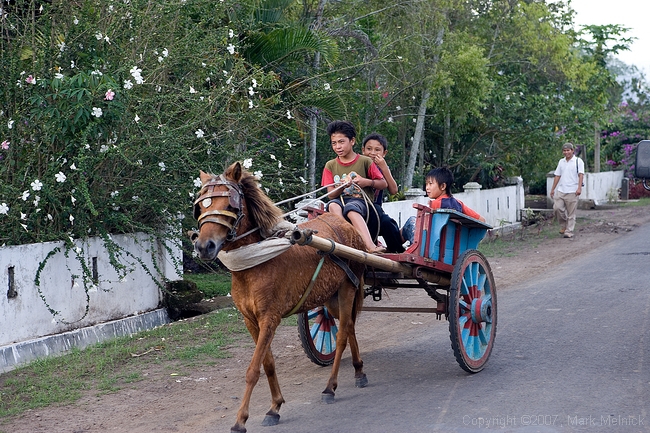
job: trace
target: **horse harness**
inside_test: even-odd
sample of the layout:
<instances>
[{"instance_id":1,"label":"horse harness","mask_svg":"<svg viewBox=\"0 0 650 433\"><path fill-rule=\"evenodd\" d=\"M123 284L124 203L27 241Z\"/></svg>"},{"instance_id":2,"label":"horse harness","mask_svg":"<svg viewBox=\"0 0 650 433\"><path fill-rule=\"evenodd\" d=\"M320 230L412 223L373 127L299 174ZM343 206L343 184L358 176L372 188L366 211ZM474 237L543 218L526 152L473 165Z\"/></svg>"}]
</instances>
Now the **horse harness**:
<instances>
[{"instance_id":1,"label":"horse harness","mask_svg":"<svg viewBox=\"0 0 650 433\"><path fill-rule=\"evenodd\" d=\"M231 241L235 240L237 236L236 232L237 228L244 216L242 204L244 195L240 184L228 181L223 174L212 179L204 185L199 193L199 197L194 201L194 217L198 222L199 230L204 223L210 222L222 225L228 228L229 230L226 240ZM202 212L200 209L209 207L214 197L229 197L229 206L237 212L232 212L228 210L213 210ZM223 185L227 187L227 191L217 190L216 187ZM232 224L226 219L221 217L231 218L235 221Z\"/></svg>"},{"instance_id":2,"label":"horse harness","mask_svg":"<svg viewBox=\"0 0 650 433\"><path fill-rule=\"evenodd\" d=\"M348 277L358 290L360 287L360 280L352 271L348 265L339 257L333 254L335 247L335 243L333 240L329 239L331 243L331 247L330 251L318 251L318 254L322 256L317 266L309 284L305 291L296 305L287 313L282 317L286 318L296 313L302 306L312 290L315 284L316 279L320 272L324 263L326 257L328 257L345 272ZM338 237L341 243L343 239L337 228L333 226L326 221L321 221L329 226Z\"/></svg>"}]
</instances>

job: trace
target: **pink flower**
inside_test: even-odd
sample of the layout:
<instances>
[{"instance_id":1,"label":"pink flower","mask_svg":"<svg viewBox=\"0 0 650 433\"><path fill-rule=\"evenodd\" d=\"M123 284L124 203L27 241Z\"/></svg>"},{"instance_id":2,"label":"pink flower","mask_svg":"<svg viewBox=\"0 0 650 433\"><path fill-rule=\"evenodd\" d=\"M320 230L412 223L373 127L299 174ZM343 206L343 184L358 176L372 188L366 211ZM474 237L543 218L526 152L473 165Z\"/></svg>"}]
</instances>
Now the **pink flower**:
<instances>
[{"instance_id":1,"label":"pink flower","mask_svg":"<svg viewBox=\"0 0 650 433\"><path fill-rule=\"evenodd\" d=\"M25 79L26 83L31 84L36 84L36 79L31 75L30 75Z\"/></svg>"},{"instance_id":2,"label":"pink flower","mask_svg":"<svg viewBox=\"0 0 650 433\"><path fill-rule=\"evenodd\" d=\"M9 149L10 142L6 140L2 142L1 146L3 150L5 150Z\"/></svg>"},{"instance_id":3,"label":"pink flower","mask_svg":"<svg viewBox=\"0 0 650 433\"><path fill-rule=\"evenodd\" d=\"M109 101L113 100L114 96L115 96L115 92L112 91L112 89L109 89L105 94L105 100L109 100Z\"/></svg>"}]
</instances>

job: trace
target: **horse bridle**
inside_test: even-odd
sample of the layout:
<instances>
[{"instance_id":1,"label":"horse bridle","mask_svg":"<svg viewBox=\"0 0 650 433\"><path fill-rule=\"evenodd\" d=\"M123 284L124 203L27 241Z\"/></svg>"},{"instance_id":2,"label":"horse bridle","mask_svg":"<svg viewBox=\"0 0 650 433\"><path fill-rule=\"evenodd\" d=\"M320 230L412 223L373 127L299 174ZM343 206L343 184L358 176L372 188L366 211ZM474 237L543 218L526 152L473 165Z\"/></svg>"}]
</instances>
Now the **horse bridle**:
<instances>
[{"instance_id":1,"label":"horse bridle","mask_svg":"<svg viewBox=\"0 0 650 433\"><path fill-rule=\"evenodd\" d=\"M194 203L194 218L198 221L199 231L203 224L210 222L222 225L228 228L229 230L226 240L231 241L237 237L236 231L239 224L244 216L242 205L244 195L240 184L229 181L222 174L218 178L214 178L203 185L198 197ZM202 207L209 207L213 197L229 197L229 205L237 212L232 212L228 210L213 210L201 212ZM217 190L216 187L222 185L228 187L227 191ZM232 218L235 222L231 224L228 220L220 217Z\"/></svg>"}]
</instances>

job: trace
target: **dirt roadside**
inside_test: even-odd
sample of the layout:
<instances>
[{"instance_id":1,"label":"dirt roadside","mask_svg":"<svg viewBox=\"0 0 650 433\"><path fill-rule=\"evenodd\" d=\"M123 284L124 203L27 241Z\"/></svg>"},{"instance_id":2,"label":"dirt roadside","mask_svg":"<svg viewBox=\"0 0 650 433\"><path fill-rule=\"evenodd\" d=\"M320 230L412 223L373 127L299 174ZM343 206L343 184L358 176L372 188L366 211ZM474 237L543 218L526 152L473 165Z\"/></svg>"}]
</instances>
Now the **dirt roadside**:
<instances>
[{"instance_id":1,"label":"dirt roadside","mask_svg":"<svg viewBox=\"0 0 650 433\"><path fill-rule=\"evenodd\" d=\"M186 368L180 375L173 375L174 371L170 366L160 365L143 373L144 379L114 393L99 396L90 392L74 405L33 410L13 419L0 420L0 432L32 433L47 432L85 433L114 432L191 432L228 431L234 422L239 400L244 388L244 374L252 353L252 343L248 340L244 345L230 348L231 358L216 361L214 365L198 367L194 370ZM489 261L499 291L515 290L518 284L553 269L556 265L586 252L599 248L644 224L650 223L650 205L590 210L579 210L575 238L566 240L558 233L552 238L518 242L518 232L501 235L513 241L503 257L490 257ZM329 372L328 368L318 368L307 359L302 350L296 329L289 326L279 327L272 348L276 358L278 375L288 404L297 401L318 401ZM358 335L362 352L369 352L390 345L399 345L399 331L405 327L422 326L443 326L432 315L389 313L362 313L358 323ZM251 407L250 431L260 431L259 422L268 409L269 397L266 381L262 377L253 395ZM399 293L389 292L381 305L419 305L430 300L422 290L400 289ZM345 359L341 375L348 374L349 359Z\"/></svg>"}]
</instances>

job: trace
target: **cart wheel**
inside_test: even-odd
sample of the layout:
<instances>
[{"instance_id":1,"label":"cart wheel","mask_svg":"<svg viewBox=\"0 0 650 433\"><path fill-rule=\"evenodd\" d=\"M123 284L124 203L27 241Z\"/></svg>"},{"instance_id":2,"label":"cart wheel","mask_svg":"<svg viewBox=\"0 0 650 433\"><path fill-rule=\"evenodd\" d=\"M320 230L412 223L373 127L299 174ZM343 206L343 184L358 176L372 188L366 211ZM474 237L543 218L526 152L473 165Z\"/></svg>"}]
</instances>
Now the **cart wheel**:
<instances>
[{"instance_id":1,"label":"cart wheel","mask_svg":"<svg viewBox=\"0 0 650 433\"><path fill-rule=\"evenodd\" d=\"M497 305L496 288L490 267L485 257L479 252L475 250L468 250L459 257L453 269L450 289L449 320L451 345L456 359L460 366L467 372L476 373L483 369L491 353L496 334L497 316Z\"/></svg>"},{"instance_id":2,"label":"cart wheel","mask_svg":"<svg viewBox=\"0 0 650 433\"><path fill-rule=\"evenodd\" d=\"M303 349L311 361L318 365L324 366L331 365L334 359L336 347L336 338L338 330L337 321L329 312L325 306L309 310L308 312L298 314L298 329Z\"/></svg>"}]
</instances>

